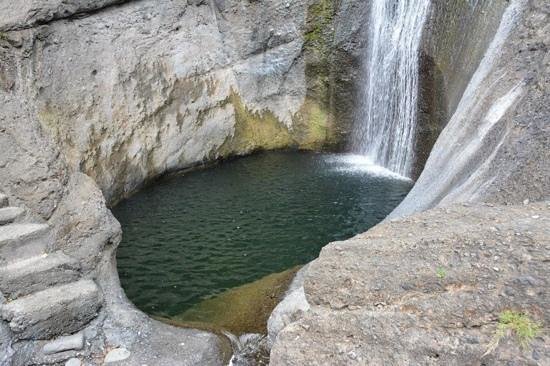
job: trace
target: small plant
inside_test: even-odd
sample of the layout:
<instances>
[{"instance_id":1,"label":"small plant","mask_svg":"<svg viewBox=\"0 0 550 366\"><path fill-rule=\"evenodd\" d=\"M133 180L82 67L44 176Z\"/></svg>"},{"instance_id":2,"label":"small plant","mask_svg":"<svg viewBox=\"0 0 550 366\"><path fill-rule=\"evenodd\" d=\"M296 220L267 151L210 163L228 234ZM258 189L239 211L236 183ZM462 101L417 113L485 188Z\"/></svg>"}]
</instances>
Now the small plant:
<instances>
[{"instance_id":1,"label":"small plant","mask_svg":"<svg viewBox=\"0 0 550 366\"><path fill-rule=\"evenodd\" d=\"M446 272L445 268L440 266L436 270L436 274L439 279L443 279L447 276L447 272Z\"/></svg>"},{"instance_id":2,"label":"small plant","mask_svg":"<svg viewBox=\"0 0 550 366\"><path fill-rule=\"evenodd\" d=\"M542 328L542 326L533 320L527 315L525 313L509 310L505 310L499 316L499 321L495 336L486 353L487 354L496 349L500 340L509 334L514 334L520 345L523 349L527 349L534 338L538 336Z\"/></svg>"}]
</instances>

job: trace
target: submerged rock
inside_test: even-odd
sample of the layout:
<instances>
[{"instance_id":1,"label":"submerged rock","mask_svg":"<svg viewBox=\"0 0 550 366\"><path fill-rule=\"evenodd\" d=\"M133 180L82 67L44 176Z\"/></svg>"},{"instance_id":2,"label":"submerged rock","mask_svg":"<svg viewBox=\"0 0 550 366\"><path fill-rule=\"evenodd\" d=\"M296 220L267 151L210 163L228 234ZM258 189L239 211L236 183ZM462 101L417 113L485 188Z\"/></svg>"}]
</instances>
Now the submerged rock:
<instances>
[{"instance_id":1,"label":"submerged rock","mask_svg":"<svg viewBox=\"0 0 550 366\"><path fill-rule=\"evenodd\" d=\"M238 335L249 334L267 334L267 328L268 318L284 295L299 267L295 267L284 272L272 274L251 283L230 289L214 297L205 300L189 309L183 313L170 319L160 319L174 325L209 329L217 331L224 330Z\"/></svg>"}]
</instances>

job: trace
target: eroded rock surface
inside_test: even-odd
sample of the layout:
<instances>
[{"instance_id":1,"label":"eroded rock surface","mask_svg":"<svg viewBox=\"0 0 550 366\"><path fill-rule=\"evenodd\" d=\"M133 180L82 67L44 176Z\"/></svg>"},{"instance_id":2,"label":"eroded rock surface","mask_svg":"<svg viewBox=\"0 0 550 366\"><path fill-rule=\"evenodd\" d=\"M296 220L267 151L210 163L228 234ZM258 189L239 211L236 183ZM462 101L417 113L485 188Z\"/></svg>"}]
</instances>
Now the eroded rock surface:
<instances>
[{"instance_id":1,"label":"eroded rock surface","mask_svg":"<svg viewBox=\"0 0 550 366\"><path fill-rule=\"evenodd\" d=\"M4 0L0 5L9 10L0 20L0 60L0 85L8 105L15 104L0 114L10 122L17 117L36 120L62 153L69 168L84 172L93 178L111 203L123 198L145 182L168 171L185 168L220 158L249 153L255 149L333 147L342 142L344 115L351 109L342 107L339 101L352 102L344 74L352 68L357 47L353 45L360 22L349 22L344 28L334 21L356 13L362 7L338 6L334 2L282 1L259 2L239 1L148 1L118 1L24 2L19 8Z\"/></svg>"},{"instance_id":2,"label":"eroded rock surface","mask_svg":"<svg viewBox=\"0 0 550 366\"><path fill-rule=\"evenodd\" d=\"M453 115L434 146L423 172L409 195L391 215L396 217L456 202L467 202L520 203L527 199L531 201L548 200L550 192L550 164L550 125L548 121L550 114L550 36L550 3L542 0L518 0L510 2L497 32L477 70L473 75Z\"/></svg>"},{"instance_id":3,"label":"eroded rock surface","mask_svg":"<svg viewBox=\"0 0 550 366\"><path fill-rule=\"evenodd\" d=\"M305 279L305 291L311 309L301 320L288 326L279 334L271 355L271 365L376 365L383 364L406 365L464 365L523 364L544 365L550 362L550 340L544 331L531 342L530 348L521 348L515 334L506 335L493 350L499 315L506 310L524 312L540 324L549 324L550 318L547 267L550 254L550 202L524 206L453 206L446 209L435 209L403 219L384 223L348 241L333 243L324 248L319 258L312 262Z\"/></svg>"},{"instance_id":4,"label":"eroded rock surface","mask_svg":"<svg viewBox=\"0 0 550 366\"><path fill-rule=\"evenodd\" d=\"M16 365L62 363L69 359L99 365L112 349L125 349L125 364L186 365L219 365L228 360L229 344L212 333L171 327L150 319L130 305L119 285L114 258L121 234L120 226L106 206L121 199L152 178L170 171L260 149L333 147L340 144L346 129L336 124L338 113L350 113L338 100L351 101L351 91L335 84L352 84L345 70L353 69L361 23L359 2L275 1L83 1L0 1L0 208L9 205L17 209L2 210L0 257L1 289L0 362ZM83 348L47 347L55 338L72 333L84 335ZM354 22L337 23L335 19L349 19L351 14Z\"/></svg>"},{"instance_id":5,"label":"eroded rock surface","mask_svg":"<svg viewBox=\"0 0 550 366\"><path fill-rule=\"evenodd\" d=\"M321 148L342 145L352 118L360 55L366 44L362 31L369 3L357 0L329 1L80 0L62 1L0 1L0 209L8 205L25 214L4 211L1 224L0 279L0 364L101 364L109 352L123 353L127 365L218 365L227 362L229 344L210 332L170 327L148 318L129 303L119 285L114 256L122 232L107 207L162 173L254 150L286 147ZM547 264L547 206L455 208L433 211L400 223L388 223L345 244L329 246L309 272L304 287L273 328L276 332L305 313L305 319L285 327L274 348L274 364L381 364L382 360L462 363L481 359L503 306L516 307L547 324L547 281L540 263ZM525 10L515 15L506 36L501 38L480 77L475 78L464 105L457 103L508 1L468 2L439 1L429 25L443 37L427 38L423 49L433 81L432 96L442 98L421 114L457 112L441 136L419 182L396 216L462 201L520 202L548 199L548 7L544 0L513 0ZM482 360L548 363L547 338L536 339L531 353L521 351L510 337ZM51 341L69 333L84 337L83 348L63 345L52 352ZM433 265L446 267L447 278L435 277ZM447 20L439 15L452 8L456 17ZM470 27L455 26L465 13ZM453 72L462 60L469 60L464 70ZM40 309L44 301L51 301L49 309ZM60 310L65 302L72 315ZM395 343L397 348L390 352L387 345ZM478 221L496 227L479 227Z\"/></svg>"}]
</instances>

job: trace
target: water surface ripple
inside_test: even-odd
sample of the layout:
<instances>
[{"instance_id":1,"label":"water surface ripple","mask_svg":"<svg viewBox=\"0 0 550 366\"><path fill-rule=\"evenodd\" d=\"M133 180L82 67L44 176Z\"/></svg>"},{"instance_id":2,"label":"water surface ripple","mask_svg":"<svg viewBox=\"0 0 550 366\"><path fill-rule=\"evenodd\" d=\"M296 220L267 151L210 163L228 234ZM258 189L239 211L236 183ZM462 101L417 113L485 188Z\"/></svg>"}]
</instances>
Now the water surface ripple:
<instances>
[{"instance_id":1,"label":"water surface ripple","mask_svg":"<svg viewBox=\"0 0 550 366\"><path fill-rule=\"evenodd\" d=\"M121 203L113 211L123 228L123 239L117 252L118 268L122 285L129 299L141 309L149 314L168 317L177 315L203 300L229 289L310 261L316 257L323 246L332 241L345 239L368 229L383 219L404 197L411 187L412 183L384 170L354 156L283 152L269 152L229 161L214 167L163 179Z\"/></svg>"}]
</instances>

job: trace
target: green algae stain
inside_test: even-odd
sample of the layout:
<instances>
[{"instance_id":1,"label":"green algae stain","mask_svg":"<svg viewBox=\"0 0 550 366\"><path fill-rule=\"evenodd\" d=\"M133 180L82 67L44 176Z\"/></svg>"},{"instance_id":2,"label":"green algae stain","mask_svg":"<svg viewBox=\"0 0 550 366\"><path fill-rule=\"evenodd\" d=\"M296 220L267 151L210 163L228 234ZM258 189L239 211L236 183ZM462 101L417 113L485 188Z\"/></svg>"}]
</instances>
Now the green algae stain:
<instances>
[{"instance_id":1,"label":"green algae stain","mask_svg":"<svg viewBox=\"0 0 550 366\"><path fill-rule=\"evenodd\" d=\"M214 152L217 157L225 157L233 155L240 155L252 152L256 150L271 150L288 148L296 145L295 141L286 125L277 118L271 110L254 111L250 110L243 102L239 94L232 90L225 103L233 105L235 117L235 122L234 133L226 139L224 143Z\"/></svg>"},{"instance_id":2,"label":"green algae stain","mask_svg":"<svg viewBox=\"0 0 550 366\"><path fill-rule=\"evenodd\" d=\"M310 149L331 148L338 145L340 137L337 130L331 107L331 59L334 36L334 27L335 5L333 0L321 0L311 5L308 10L304 39L305 71L307 83L307 95L305 103L295 117L294 121L301 131L304 131L302 145Z\"/></svg>"},{"instance_id":3,"label":"green algae stain","mask_svg":"<svg viewBox=\"0 0 550 366\"><path fill-rule=\"evenodd\" d=\"M223 144L210 153L210 160L237 155L247 154L255 151L266 150L294 149L307 150L323 150L338 143L334 132L332 118L324 105L312 99L306 98L300 109L292 118L292 128L287 127L271 110L253 111L244 104L240 95L232 91L226 100L217 107L225 107L228 103L233 107L235 122L233 135L227 137Z\"/></svg>"},{"instance_id":4,"label":"green algae stain","mask_svg":"<svg viewBox=\"0 0 550 366\"><path fill-rule=\"evenodd\" d=\"M335 8L332 0L319 0L319 2L311 5L308 10L308 17L307 19L308 29L305 34L306 47L314 47L312 48L326 47L328 39L327 32L332 34L332 26Z\"/></svg>"},{"instance_id":5,"label":"green algae stain","mask_svg":"<svg viewBox=\"0 0 550 366\"><path fill-rule=\"evenodd\" d=\"M338 143L333 124L333 119L330 113L324 105L312 99L307 99L293 119L293 122L300 148L307 150L323 150L334 146Z\"/></svg>"}]
</instances>

